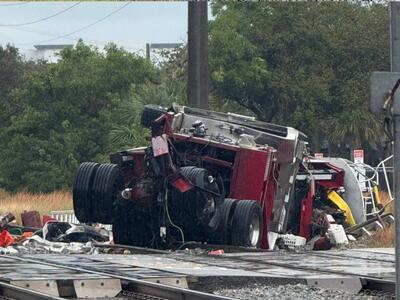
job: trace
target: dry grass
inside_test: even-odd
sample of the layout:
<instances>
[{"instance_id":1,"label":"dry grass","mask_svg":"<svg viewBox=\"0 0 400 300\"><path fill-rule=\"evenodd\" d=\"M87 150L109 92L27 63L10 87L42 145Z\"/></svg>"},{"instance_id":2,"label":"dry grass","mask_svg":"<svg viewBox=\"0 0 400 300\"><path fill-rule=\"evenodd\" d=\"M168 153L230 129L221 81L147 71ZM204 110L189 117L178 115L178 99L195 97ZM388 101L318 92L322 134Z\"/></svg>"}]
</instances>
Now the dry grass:
<instances>
[{"instance_id":1,"label":"dry grass","mask_svg":"<svg viewBox=\"0 0 400 300\"><path fill-rule=\"evenodd\" d=\"M14 214L17 219L17 223L20 224L20 216L22 212L27 211L32 211L34 210L39 211L40 215L48 214L50 211L57 210L68 210L72 209L72 194L68 191L59 191L47 194L33 194L26 192L22 192L14 194L10 194L4 191L0 190L0 214L10 212Z\"/></svg>"},{"instance_id":2,"label":"dry grass","mask_svg":"<svg viewBox=\"0 0 400 300\"><path fill-rule=\"evenodd\" d=\"M394 247L395 239L395 227L393 223L390 227L384 229L379 231L374 235L367 241L367 245L370 247ZM381 201L384 206L387 205L385 208L385 212L389 212L394 213L394 200L392 203L390 200L389 194L385 192L380 192L380 195Z\"/></svg>"},{"instance_id":3,"label":"dry grass","mask_svg":"<svg viewBox=\"0 0 400 300\"><path fill-rule=\"evenodd\" d=\"M367 243L369 247L376 248L381 248L394 247L395 243L395 227L396 226L392 225L390 227L386 228L383 229L379 231L374 235L371 238Z\"/></svg>"},{"instance_id":4,"label":"dry grass","mask_svg":"<svg viewBox=\"0 0 400 300\"><path fill-rule=\"evenodd\" d=\"M383 205L386 206L385 211L385 212L389 212L394 213L394 201L391 202L391 200L388 193L383 191L381 191L380 194L380 198Z\"/></svg>"}]
</instances>

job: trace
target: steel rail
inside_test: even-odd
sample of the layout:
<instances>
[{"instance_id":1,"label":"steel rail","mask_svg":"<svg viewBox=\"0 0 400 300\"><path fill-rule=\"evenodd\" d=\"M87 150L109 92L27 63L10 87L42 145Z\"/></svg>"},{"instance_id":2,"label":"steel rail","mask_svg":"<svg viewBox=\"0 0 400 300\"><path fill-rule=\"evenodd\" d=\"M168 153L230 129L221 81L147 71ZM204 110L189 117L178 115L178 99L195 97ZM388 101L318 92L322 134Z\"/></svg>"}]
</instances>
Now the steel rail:
<instances>
[{"instance_id":1,"label":"steel rail","mask_svg":"<svg viewBox=\"0 0 400 300\"><path fill-rule=\"evenodd\" d=\"M62 300L66 298L63 298L53 296L32 290L14 285L3 282L0 281L0 295L2 296L11 298L17 300Z\"/></svg>"},{"instance_id":2,"label":"steel rail","mask_svg":"<svg viewBox=\"0 0 400 300\"><path fill-rule=\"evenodd\" d=\"M323 257L332 257L339 258L339 259L344 257L346 258L350 258L359 260L370 261L375 261L393 263L394 265L395 261L393 257L393 260L381 258L373 258L356 256L355 252L354 254L352 254L346 253L344 256L337 253L313 253L313 255ZM388 253L378 252L375 253L377 254L388 255Z\"/></svg>"},{"instance_id":3,"label":"steel rail","mask_svg":"<svg viewBox=\"0 0 400 300\"><path fill-rule=\"evenodd\" d=\"M254 264L273 265L285 267L292 269L301 269L313 271L343 275L357 276L373 280L377 280L381 281L383 279L381 277L373 276L360 276L360 274L348 272L335 271L331 270L322 270L318 268L306 267L296 267L289 264L268 262L264 261L256 261L249 259L245 259L241 257L223 256L213 256L213 258L230 259L235 260L239 260L247 262L253 262ZM255 248L256 249L227 245L215 245L209 244L205 245L200 243L192 243L196 246L204 249L208 247L212 249L215 248L227 250L242 251L247 251L251 253L259 253L268 252L267 250ZM393 263L395 262L387 259L380 259L363 257L359 257L352 254L350 255L346 254L346 257L353 258L358 260L369 261L379 261L384 262ZM315 251L312 251L311 254L316 256L325 257L333 257L342 258L341 254ZM115 245L114 244L115 248L121 247L125 248L139 251L149 249L147 248L119 245ZM179 257L174 257L172 258L181 261L187 261L199 263L196 259L185 258ZM171 252L163 250L155 250L162 254L171 254ZM216 265L212 263L201 262L204 264L212 266ZM377 254L389 254L384 252L374 252ZM309 253L306 252L299 252L305 255ZM199 256L205 258L207 256L201 255ZM104 245L105 248L108 245Z\"/></svg>"},{"instance_id":4,"label":"steel rail","mask_svg":"<svg viewBox=\"0 0 400 300\"><path fill-rule=\"evenodd\" d=\"M246 259L238 257L228 257L234 260L246 262L251 262L257 264L257 266L263 265L266 266L273 266L282 267L290 269L297 270L316 272L327 274L333 274L343 276L350 276L357 277L361 280L365 282L369 282L380 283L375 286L384 286L386 290L392 290L394 293L395 287L395 282L391 281L379 276L368 275L364 275L356 273L343 271L332 270L322 269L317 267L301 266L294 266L289 263L270 262L262 261L255 261L250 259ZM218 259L220 256L214 256Z\"/></svg>"},{"instance_id":5,"label":"steel rail","mask_svg":"<svg viewBox=\"0 0 400 300\"><path fill-rule=\"evenodd\" d=\"M365 275L351 272L332 270L324 269L316 267L304 266L294 266L290 263L284 263L268 261L263 261L251 259L247 259L242 257L232 256L214 255L214 261L206 262L188 258L178 257L171 257L176 260L204 264L210 266L219 266L219 264L215 263L218 260L230 260L234 263L235 261L240 262L252 263L256 268L240 268L248 271L253 271L258 269L262 269L266 266L272 266L281 267L289 269L307 271L328 274L332 274L346 276L355 276L367 280L371 280L386 281L385 278L379 277L381 276ZM236 269L232 266L231 266L226 266L224 267ZM208 256L199 255L199 257L204 258Z\"/></svg>"},{"instance_id":6,"label":"steel rail","mask_svg":"<svg viewBox=\"0 0 400 300\"><path fill-rule=\"evenodd\" d=\"M296 270L300 270L316 272L339 275L356 276L362 278L369 279L367 278L383 280L383 278L378 276L370 276L372 275L364 276L357 273L341 271L322 269L317 267L303 266L294 266L289 263L270 262L260 261L255 261L250 259L246 259L235 257L228 257L233 259L234 260L247 262L251 262L257 264L257 266L263 265L268 266L275 266L287 268Z\"/></svg>"},{"instance_id":7,"label":"steel rail","mask_svg":"<svg viewBox=\"0 0 400 300\"><path fill-rule=\"evenodd\" d=\"M94 270L90 268L77 266L65 265L60 263L50 262L44 259L32 259L13 256L3 256L4 258L36 264L40 264L77 271L106 276L119 279L130 282L130 286L137 292L163 298L174 300L233 300L234 298L227 297L206 293L188 289L165 285L160 283L155 283L142 280L121 275L116 274L112 272Z\"/></svg>"},{"instance_id":8,"label":"steel rail","mask_svg":"<svg viewBox=\"0 0 400 300\"><path fill-rule=\"evenodd\" d=\"M294 269L340 275L357 276L369 280L375 280L380 282L382 281L387 281L381 277L372 275L366 276L356 273L341 271L329 270L311 267L299 266L294 266L289 264L274 262L261 261L257 261L250 259L246 259L242 257L232 256L225 256L213 256L213 258L228 259L254 263L254 265L271 265ZM251 253L259 253L268 252L267 250L261 249L246 248L242 247L226 245L204 245L200 243L194 243L197 247L204 248L208 247L211 248L217 248L226 250L243 251L247 250ZM362 257L358 257L353 254L346 254L346 257L354 259L361 260L366 262L373 261L378 261L390 263L394 263L395 262L387 259L385 259ZM325 257L333 257L342 258L341 254L315 251L312 251L311 254L316 256ZM172 258L181 261L186 261L198 263L202 263L211 266L216 266L216 263L199 262L198 260L194 259L179 257L174 257ZM148 248L126 246L126 248L139 251ZM156 250L161 252L159 254L170 254L172 253L167 251L161 250ZM389 254L382 252L374 252L377 254ZM300 254L310 254L307 252L300 252ZM208 256L200 255L198 256L203 258ZM117 249L119 245L115 245Z\"/></svg>"},{"instance_id":9,"label":"steel rail","mask_svg":"<svg viewBox=\"0 0 400 300\"><path fill-rule=\"evenodd\" d=\"M253 271L260 269L266 266L274 266L281 267L294 270L298 270L314 272L328 274L333 274L341 276L347 276L358 277L361 281L367 288L391 293L395 293L395 282L378 276L368 275L364 275L356 273L343 271L331 270L323 269L316 267L298 266L294 266L289 263L270 262L262 261L256 261L251 259L247 259L240 257L235 257L213 256L216 260L221 259L231 259L232 261L252 263L258 268L252 269L248 269L246 270ZM215 266L218 264L212 263L201 262L191 259L178 258L174 257L174 259L185 261L201 263L206 264L211 266ZM233 268L230 265L229 268ZM367 259L364 260L368 261Z\"/></svg>"}]
</instances>

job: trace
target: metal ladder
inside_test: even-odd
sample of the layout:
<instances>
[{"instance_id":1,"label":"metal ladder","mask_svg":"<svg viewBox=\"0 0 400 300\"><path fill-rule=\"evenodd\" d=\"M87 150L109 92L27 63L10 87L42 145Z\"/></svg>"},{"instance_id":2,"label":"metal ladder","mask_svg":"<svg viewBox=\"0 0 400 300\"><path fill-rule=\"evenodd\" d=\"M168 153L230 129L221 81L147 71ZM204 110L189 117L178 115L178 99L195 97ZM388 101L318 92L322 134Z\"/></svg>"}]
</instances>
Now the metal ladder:
<instances>
[{"instance_id":1,"label":"metal ladder","mask_svg":"<svg viewBox=\"0 0 400 300\"><path fill-rule=\"evenodd\" d=\"M362 192L363 201L364 209L364 213L366 217L375 216L379 212L379 208L376 207L377 200L374 191L376 188L378 182L379 184L379 171L383 172L385 182L388 189L387 191L392 202L394 198L391 191L391 185L388 179L387 172L388 166L385 165L393 158L393 154L380 162L376 167L372 167L368 164L352 163L351 166L359 182ZM372 176L369 177L361 171L363 169L373 172Z\"/></svg>"},{"instance_id":2,"label":"metal ladder","mask_svg":"<svg viewBox=\"0 0 400 300\"><path fill-rule=\"evenodd\" d=\"M366 183L366 187L362 190L364 207L364 212L367 217L373 215L374 215L379 211L376 207L375 195L374 194L373 188L371 182L373 180L367 180Z\"/></svg>"}]
</instances>

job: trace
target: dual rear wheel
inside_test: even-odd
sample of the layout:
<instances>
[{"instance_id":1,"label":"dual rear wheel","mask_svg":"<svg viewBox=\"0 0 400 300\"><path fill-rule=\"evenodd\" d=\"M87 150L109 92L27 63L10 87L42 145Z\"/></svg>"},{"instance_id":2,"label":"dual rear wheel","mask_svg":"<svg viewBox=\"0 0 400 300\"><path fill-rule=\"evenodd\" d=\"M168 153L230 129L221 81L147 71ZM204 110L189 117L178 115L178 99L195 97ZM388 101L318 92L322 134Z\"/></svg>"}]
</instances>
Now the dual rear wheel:
<instances>
[{"instance_id":1,"label":"dual rear wheel","mask_svg":"<svg viewBox=\"0 0 400 300\"><path fill-rule=\"evenodd\" d=\"M113 220L113 210L114 204L123 186L123 180L118 165L112 164L101 164L90 162L86 162L81 164L76 174L73 189L73 203L75 215L80 222L84 223L97 222L105 224L111 224Z\"/></svg>"},{"instance_id":2,"label":"dual rear wheel","mask_svg":"<svg viewBox=\"0 0 400 300\"><path fill-rule=\"evenodd\" d=\"M214 244L232 245L248 247L259 247L261 246L263 223L262 210L259 204L253 200L236 200L227 198L224 201L221 206L221 221L218 229L211 236L210 242Z\"/></svg>"}]
</instances>

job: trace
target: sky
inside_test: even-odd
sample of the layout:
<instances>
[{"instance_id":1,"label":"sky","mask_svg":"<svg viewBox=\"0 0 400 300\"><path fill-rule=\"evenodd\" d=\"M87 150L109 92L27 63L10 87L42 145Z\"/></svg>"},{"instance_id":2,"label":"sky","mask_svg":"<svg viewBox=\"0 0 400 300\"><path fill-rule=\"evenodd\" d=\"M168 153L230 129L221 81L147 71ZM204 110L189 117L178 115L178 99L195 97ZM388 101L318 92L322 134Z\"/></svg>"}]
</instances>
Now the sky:
<instances>
[{"instance_id":1,"label":"sky","mask_svg":"<svg viewBox=\"0 0 400 300\"><path fill-rule=\"evenodd\" d=\"M144 53L145 43L183 43L187 41L187 2L152 2L0 2L0 45L13 44L23 52L33 48L37 44L74 44L80 37L87 43L98 45L101 49L107 42L112 42L129 50ZM72 35L64 36L74 31ZM96 22L97 23L89 27L88 26ZM24 25L20 24L31 23Z\"/></svg>"}]
</instances>

